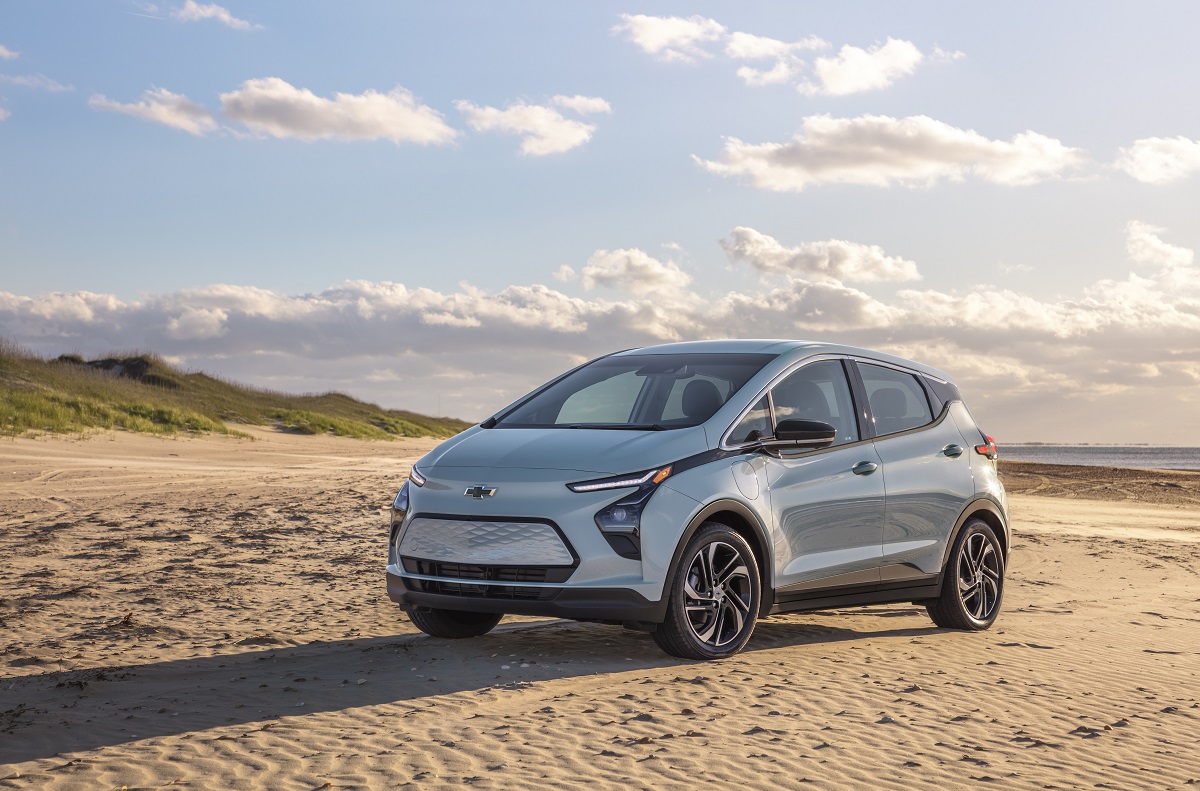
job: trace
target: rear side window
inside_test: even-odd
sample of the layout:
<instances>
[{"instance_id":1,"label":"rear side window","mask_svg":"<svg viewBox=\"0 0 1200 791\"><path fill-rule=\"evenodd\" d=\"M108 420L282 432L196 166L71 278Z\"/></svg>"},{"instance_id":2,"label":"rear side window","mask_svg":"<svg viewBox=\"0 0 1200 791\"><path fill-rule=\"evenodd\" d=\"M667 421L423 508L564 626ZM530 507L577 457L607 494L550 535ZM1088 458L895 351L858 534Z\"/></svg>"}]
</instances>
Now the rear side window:
<instances>
[{"instance_id":1,"label":"rear side window","mask_svg":"<svg viewBox=\"0 0 1200 791\"><path fill-rule=\"evenodd\" d=\"M865 363L857 363L864 384L877 434L882 436L920 427L931 423L933 418L925 391L915 376L893 369Z\"/></svg>"}]
</instances>

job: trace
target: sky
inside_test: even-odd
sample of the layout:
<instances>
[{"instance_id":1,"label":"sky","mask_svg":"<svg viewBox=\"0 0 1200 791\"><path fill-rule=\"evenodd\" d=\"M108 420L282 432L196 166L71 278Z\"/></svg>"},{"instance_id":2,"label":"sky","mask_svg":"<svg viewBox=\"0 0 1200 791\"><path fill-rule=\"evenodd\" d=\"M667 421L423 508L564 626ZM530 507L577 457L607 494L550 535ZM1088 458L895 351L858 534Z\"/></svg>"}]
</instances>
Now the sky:
<instances>
[{"instance_id":1,"label":"sky","mask_svg":"<svg viewBox=\"0 0 1200 791\"><path fill-rule=\"evenodd\" d=\"M1198 443L1200 412L1200 61L1194 56L1200 6L1193 2L934 3L628 2L264 2L8 0L0 6L0 336L42 355L152 351L183 367L287 392L343 391L385 406L478 420L578 362L618 349L700 338L800 338L875 348L934 365L954 377L983 428L1003 441Z\"/></svg>"}]
</instances>

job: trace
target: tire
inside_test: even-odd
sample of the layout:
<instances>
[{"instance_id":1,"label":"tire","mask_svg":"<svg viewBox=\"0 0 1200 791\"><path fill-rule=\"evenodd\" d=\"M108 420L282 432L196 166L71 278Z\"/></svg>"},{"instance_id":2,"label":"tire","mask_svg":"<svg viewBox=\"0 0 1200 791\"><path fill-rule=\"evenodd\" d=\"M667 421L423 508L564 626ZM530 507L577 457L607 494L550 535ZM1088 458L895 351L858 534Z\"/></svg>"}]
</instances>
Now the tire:
<instances>
[{"instance_id":1,"label":"tire","mask_svg":"<svg viewBox=\"0 0 1200 791\"><path fill-rule=\"evenodd\" d=\"M1005 564L1000 545L991 527L982 520L972 518L965 523L954 544L943 573L943 583L940 597L925 604L927 611L936 625L943 628L975 631L984 630L990 627L998 615L1003 597Z\"/></svg>"},{"instance_id":2,"label":"tire","mask_svg":"<svg viewBox=\"0 0 1200 791\"><path fill-rule=\"evenodd\" d=\"M407 613L413 624L424 633L434 637L453 639L469 638L484 635L493 629L502 618L502 614L459 611L431 608L415 608Z\"/></svg>"},{"instance_id":3,"label":"tire","mask_svg":"<svg viewBox=\"0 0 1200 791\"><path fill-rule=\"evenodd\" d=\"M738 653L750 638L756 622L761 598L760 575L753 552L747 542L727 525L715 522L705 522L687 544L671 581L666 619L652 635L660 648L672 656L686 659L707 660L722 659Z\"/></svg>"}]
</instances>

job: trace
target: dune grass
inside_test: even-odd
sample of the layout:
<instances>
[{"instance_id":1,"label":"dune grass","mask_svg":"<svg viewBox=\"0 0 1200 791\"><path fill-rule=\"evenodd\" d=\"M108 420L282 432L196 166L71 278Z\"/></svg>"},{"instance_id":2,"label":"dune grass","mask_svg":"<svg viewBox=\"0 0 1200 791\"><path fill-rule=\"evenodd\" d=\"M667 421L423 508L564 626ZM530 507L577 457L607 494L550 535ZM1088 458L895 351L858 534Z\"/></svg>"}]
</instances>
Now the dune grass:
<instances>
[{"instance_id":1,"label":"dune grass","mask_svg":"<svg viewBox=\"0 0 1200 791\"><path fill-rule=\"evenodd\" d=\"M435 418L400 410L386 410L339 393L291 395L245 386L202 373L185 373L152 354L130 352L89 362L73 354L46 360L0 338L0 434L13 437L34 433L67 433L84 434L117 429L167 435L183 432L249 436L237 430L236 424L274 426L287 431L381 440L402 437L449 437L471 425L452 418Z\"/></svg>"}]
</instances>

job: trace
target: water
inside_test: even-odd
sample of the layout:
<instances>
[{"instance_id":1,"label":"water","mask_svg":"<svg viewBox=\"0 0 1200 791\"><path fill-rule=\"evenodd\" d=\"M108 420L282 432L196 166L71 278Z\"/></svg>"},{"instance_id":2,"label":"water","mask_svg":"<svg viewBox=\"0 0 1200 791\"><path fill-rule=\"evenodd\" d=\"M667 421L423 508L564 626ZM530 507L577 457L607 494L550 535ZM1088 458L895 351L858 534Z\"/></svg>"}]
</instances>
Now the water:
<instances>
[{"instance_id":1,"label":"water","mask_svg":"<svg viewBox=\"0 0 1200 791\"><path fill-rule=\"evenodd\" d=\"M1056 464L1156 469L1200 470L1200 448L1152 446L1042 445L1000 444L999 449L1001 459Z\"/></svg>"}]
</instances>

